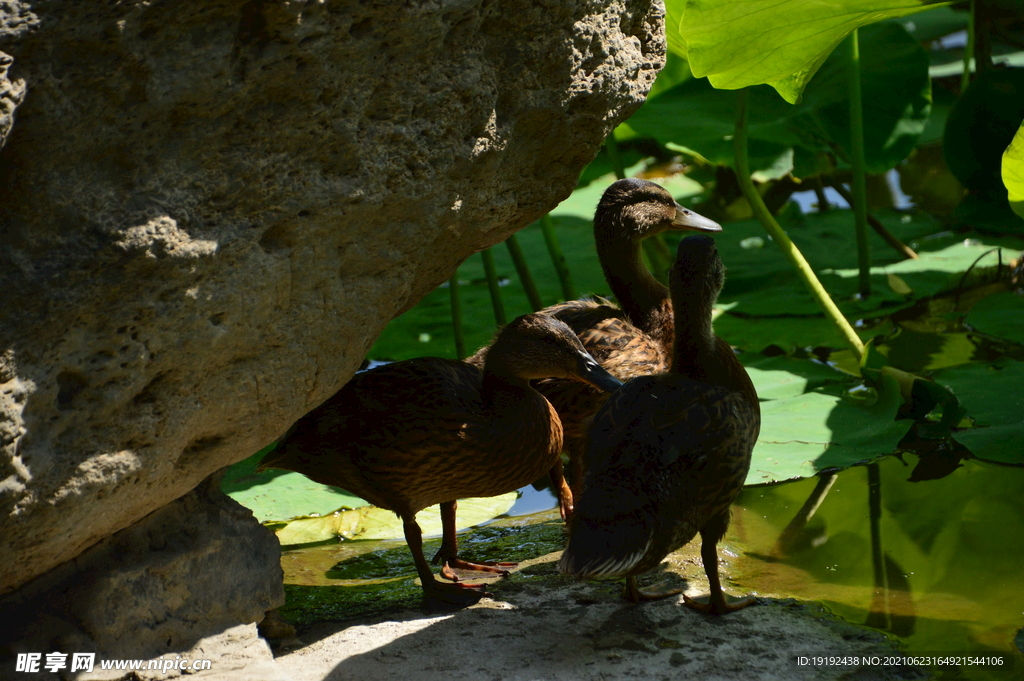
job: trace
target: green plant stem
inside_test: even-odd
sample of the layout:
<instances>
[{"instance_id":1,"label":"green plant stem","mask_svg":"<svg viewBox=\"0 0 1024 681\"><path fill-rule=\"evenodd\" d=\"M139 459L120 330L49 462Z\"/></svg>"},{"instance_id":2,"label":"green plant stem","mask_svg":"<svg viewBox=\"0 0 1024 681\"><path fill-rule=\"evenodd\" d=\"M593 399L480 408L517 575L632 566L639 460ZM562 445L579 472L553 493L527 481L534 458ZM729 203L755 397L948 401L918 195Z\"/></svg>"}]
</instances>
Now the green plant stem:
<instances>
[{"instance_id":1,"label":"green plant stem","mask_svg":"<svg viewBox=\"0 0 1024 681\"><path fill-rule=\"evenodd\" d=\"M562 293L565 300L573 300L578 297L574 287L569 269L555 233L551 216L547 213L540 221L544 239L561 284Z\"/></svg>"},{"instance_id":2,"label":"green plant stem","mask_svg":"<svg viewBox=\"0 0 1024 681\"><path fill-rule=\"evenodd\" d=\"M861 82L859 55L859 32L855 28L849 38L850 61L849 77L852 177L851 187L854 201L852 205L854 213L858 255L859 281L859 293L862 298L867 298L871 293L870 274L870 247L868 239L867 198Z\"/></svg>"},{"instance_id":3,"label":"green plant stem","mask_svg":"<svg viewBox=\"0 0 1024 681\"><path fill-rule=\"evenodd\" d=\"M965 92L971 81L972 61L974 59L975 39L976 11L976 0L970 0L969 7L969 18L967 32L967 43L965 48L960 93Z\"/></svg>"},{"instance_id":4,"label":"green plant stem","mask_svg":"<svg viewBox=\"0 0 1024 681\"><path fill-rule=\"evenodd\" d=\"M772 554L786 555L792 552L797 543L800 534L819 507L833 485L837 477L837 473L829 473L818 476L816 486L801 508L780 534Z\"/></svg>"},{"instance_id":5,"label":"green plant stem","mask_svg":"<svg viewBox=\"0 0 1024 681\"><path fill-rule=\"evenodd\" d=\"M768 210L751 179L747 146L747 114L748 92L746 88L739 92L734 139L734 149L738 180L743 193L750 205L753 212L794 268L822 309L829 320L833 322L851 349L858 361L864 352L864 345L848 321L843 315L815 275L812 269L804 257Z\"/></svg>"},{"instance_id":6,"label":"green plant stem","mask_svg":"<svg viewBox=\"0 0 1024 681\"><path fill-rule=\"evenodd\" d=\"M918 254L893 234L875 217L868 213L867 218L869 224L873 230L877 233L898 253L906 259L919 259ZM854 201L852 196L837 179L829 184L846 202L853 206Z\"/></svg>"},{"instance_id":7,"label":"green plant stem","mask_svg":"<svg viewBox=\"0 0 1024 681\"><path fill-rule=\"evenodd\" d=\"M462 322L462 313L458 274L457 268L449 280L449 290L451 309L451 314L457 359L462 359L466 357L465 344Z\"/></svg>"},{"instance_id":8,"label":"green plant stem","mask_svg":"<svg viewBox=\"0 0 1024 681\"><path fill-rule=\"evenodd\" d=\"M505 242L531 307L532 311L538 311L544 307L538 290L529 268L521 247L515 234L513 234Z\"/></svg>"},{"instance_id":9,"label":"green plant stem","mask_svg":"<svg viewBox=\"0 0 1024 681\"><path fill-rule=\"evenodd\" d=\"M622 179L626 178L625 169L619 151L615 135L613 130L606 138L605 145L614 173L617 179Z\"/></svg>"},{"instance_id":10,"label":"green plant stem","mask_svg":"<svg viewBox=\"0 0 1024 681\"><path fill-rule=\"evenodd\" d=\"M499 327L503 326L507 323L505 311L501 295L493 254L490 248L480 251L487 281L496 323Z\"/></svg>"},{"instance_id":11,"label":"green plant stem","mask_svg":"<svg viewBox=\"0 0 1024 681\"><path fill-rule=\"evenodd\" d=\"M818 213L824 213L829 211L832 207L828 200L824 190L824 186L820 175L815 176L815 183L813 190L818 202Z\"/></svg>"},{"instance_id":12,"label":"green plant stem","mask_svg":"<svg viewBox=\"0 0 1024 681\"><path fill-rule=\"evenodd\" d=\"M889 593L884 551L880 528L880 522L882 505L881 492L880 469L878 463L867 464L868 483L868 497L872 560L875 590L865 625L885 629L891 626L891 612L889 602Z\"/></svg>"},{"instance_id":13,"label":"green plant stem","mask_svg":"<svg viewBox=\"0 0 1024 681\"><path fill-rule=\"evenodd\" d=\"M975 77L994 67L992 56L992 30L993 24L992 19L988 14L986 6L983 4L976 9L974 16L973 36L974 40L972 51Z\"/></svg>"}]
</instances>

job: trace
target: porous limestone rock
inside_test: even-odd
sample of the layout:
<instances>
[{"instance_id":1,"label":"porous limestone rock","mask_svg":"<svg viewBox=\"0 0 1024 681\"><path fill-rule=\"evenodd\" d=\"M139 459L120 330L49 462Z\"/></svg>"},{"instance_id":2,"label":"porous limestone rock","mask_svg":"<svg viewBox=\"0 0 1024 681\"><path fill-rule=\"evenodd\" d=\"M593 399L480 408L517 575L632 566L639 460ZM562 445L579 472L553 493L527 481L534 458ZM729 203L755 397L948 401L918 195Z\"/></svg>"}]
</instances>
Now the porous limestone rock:
<instances>
[{"instance_id":1,"label":"porous limestone rock","mask_svg":"<svg viewBox=\"0 0 1024 681\"><path fill-rule=\"evenodd\" d=\"M219 476L213 476L208 482L151 514L142 521L99 542L75 558L0 600L0 670L11 672L5 654L26 653L98 653L98 659L149 659L171 652L186 652L198 639L220 638L243 622L258 622L267 610L284 604L279 545L274 535L254 521L251 512L219 491ZM255 638L255 625L250 623L251 637ZM243 656L253 663L253 653Z\"/></svg>"},{"instance_id":2,"label":"porous limestone rock","mask_svg":"<svg viewBox=\"0 0 1024 681\"><path fill-rule=\"evenodd\" d=\"M664 58L661 0L197 0L193 2L0 0L0 49L6 56L0 74L0 126L7 138L0 154L0 556L0 594L10 592L194 489L209 474L254 452L345 383L385 324L447 278L458 263L537 218L566 196L610 129L641 104Z\"/></svg>"},{"instance_id":3,"label":"porous limestone rock","mask_svg":"<svg viewBox=\"0 0 1024 681\"><path fill-rule=\"evenodd\" d=\"M23 99L25 90L24 80L11 81L6 75L13 60L9 55L0 52L0 148L1 150L13 125L15 109L19 106Z\"/></svg>"}]
</instances>

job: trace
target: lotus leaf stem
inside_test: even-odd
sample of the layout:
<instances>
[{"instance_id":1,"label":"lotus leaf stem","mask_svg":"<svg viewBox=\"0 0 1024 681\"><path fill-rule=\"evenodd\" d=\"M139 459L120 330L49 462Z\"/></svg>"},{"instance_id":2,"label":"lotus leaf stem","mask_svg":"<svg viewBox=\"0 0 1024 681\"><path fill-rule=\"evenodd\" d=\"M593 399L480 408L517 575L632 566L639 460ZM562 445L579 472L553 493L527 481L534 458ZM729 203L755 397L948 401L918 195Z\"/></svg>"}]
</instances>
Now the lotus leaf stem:
<instances>
[{"instance_id":1,"label":"lotus leaf stem","mask_svg":"<svg viewBox=\"0 0 1024 681\"><path fill-rule=\"evenodd\" d=\"M859 32L855 28L849 38L850 64L848 73L850 101L850 119L852 175L851 187L854 200L851 207L854 213L858 254L859 290L861 298L867 298L871 294L870 271L870 248L868 237L867 198L863 117L859 47Z\"/></svg>"},{"instance_id":2,"label":"lotus leaf stem","mask_svg":"<svg viewBox=\"0 0 1024 681\"><path fill-rule=\"evenodd\" d=\"M449 290L451 309L451 314L457 359L463 359L466 355L465 344L462 321L462 312L459 286L458 271L457 268L449 280Z\"/></svg>"},{"instance_id":3,"label":"lotus leaf stem","mask_svg":"<svg viewBox=\"0 0 1024 681\"><path fill-rule=\"evenodd\" d=\"M737 177L743 193L755 215L792 265L822 309L828 319L833 322L859 362L864 352L864 344L829 295L802 254L771 214L755 187L751 178L747 146L747 119L748 91L744 89L739 92L735 133L733 138L737 172Z\"/></svg>"},{"instance_id":4,"label":"lotus leaf stem","mask_svg":"<svg viewBox=\"0 0 1024 681\"><path fill-rule=\"evenodd\" d=\"M568 266L555 233L553 221L549 213L540 220L544 239L561 284L562 293L565 300L572 300L578 298Z\"/></svg>"},{"instance_id":5,"label":"lotus leaf stem","mask_svg":"<svg viewBox=\"0 0 1024 681\"><path fill-rule=\"evenodd\" d=\"M538 289L530 271L522 249L515 234L512 234L505 242L515 267L532 310L536 312L544 307Z\"/></svg>"},{"instance_id":6,"label":"lotus leaf stem","mask_svg":"<svg viewBox=\"0 0 1024 681\"><path fill-rule=\"evenodd\" d=\"M485 273L496 323L500 327L506 326L507 321L504 306L501 295L493 253L489 247L481 252Z\"/></svg>"}]
</instances>

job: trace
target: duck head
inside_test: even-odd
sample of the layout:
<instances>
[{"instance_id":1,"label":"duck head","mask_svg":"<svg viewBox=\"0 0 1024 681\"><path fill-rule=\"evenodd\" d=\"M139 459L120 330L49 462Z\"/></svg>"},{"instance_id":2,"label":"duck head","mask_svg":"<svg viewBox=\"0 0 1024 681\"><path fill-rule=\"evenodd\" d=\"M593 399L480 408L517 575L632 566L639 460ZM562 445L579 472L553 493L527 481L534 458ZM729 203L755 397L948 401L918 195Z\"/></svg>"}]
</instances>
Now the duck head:
<instances>
[{"instance_id":1,"label":"duck head","mask_svg":"<svg viewBox=\"0 0 1024 681\"><path fill-rule=\"evenodd\" d=\"M690 235L681 240L677 248L676 258L669 272L669 282L673 300L690 305L697 304L709 308L713 305L724 284L725 268L713 239L704 235Z\"/></svg>"},{"instance_id":2,"label":"duck head","mask_svg":"<svg viewBox=\"0 0 1024 681\"><path fill-rule=\"evenodd\" d=\"M595 214L595 226L599 228L629 231L634 238L640 239L669 230L689 230L703 232L718 232L722 229L719 224L679 204L665 189L650 181L634 178L626 178L615 182L604 193Z\"/></svg>"},{"instance_id":3,"label":"duck head","mask_svg":"<svg viewBox=\"0 0 1024 681\"><path fill-rule=\"evenodd\" d=\"M487 355L484 372L497 370L528 380L552 377L557 378L567 378L583 382L605 392L610 392L621 386L621 382L605 370L584 348L578 337L564 322L540 313L534 313L519 317L508 324L500 331Z\"/></svg>"}]
</instances>

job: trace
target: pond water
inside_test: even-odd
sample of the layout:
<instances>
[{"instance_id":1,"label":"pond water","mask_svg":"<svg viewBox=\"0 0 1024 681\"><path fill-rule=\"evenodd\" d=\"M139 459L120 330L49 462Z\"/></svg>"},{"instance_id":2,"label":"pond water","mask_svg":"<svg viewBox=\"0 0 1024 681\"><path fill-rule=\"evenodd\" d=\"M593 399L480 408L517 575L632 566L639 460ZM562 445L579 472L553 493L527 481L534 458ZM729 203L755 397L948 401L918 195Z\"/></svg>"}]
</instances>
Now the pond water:
<instances>
[{"instance_id":1,"label":"pond water","mask_svg":"<svg viewBox=\"0 0 1024 681\"><path fill-rule=\"evenodd\" d=\"M766 596L792 597L818 601L846 620L886 631L915 653L1015 652L1016 671L971 669L959 678L1000 679L1024 677L1024 657L1013 642L1024 624L1024 510L1024 469L966 460L946 477L910 482L914 468L893 456L837 473L813 514L806 513L828 483L816 478L772 487L746 488L736 503L729 537L743 552L734 563L733 578L746 588Z\"/></svg>"}]
</instances>

